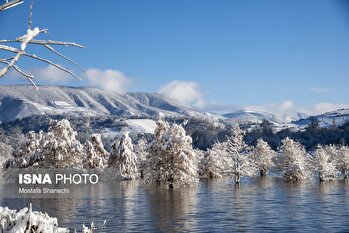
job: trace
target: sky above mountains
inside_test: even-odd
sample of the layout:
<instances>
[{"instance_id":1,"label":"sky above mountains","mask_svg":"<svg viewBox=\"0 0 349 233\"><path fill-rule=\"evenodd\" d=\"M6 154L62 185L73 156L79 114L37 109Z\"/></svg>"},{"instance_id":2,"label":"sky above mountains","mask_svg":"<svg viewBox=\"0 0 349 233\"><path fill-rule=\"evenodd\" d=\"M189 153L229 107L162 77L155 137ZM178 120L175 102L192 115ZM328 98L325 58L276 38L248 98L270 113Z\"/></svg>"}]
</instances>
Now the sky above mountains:
<instances>
[{"instance_id":1,"label":"sky above mountains","mask_svg":"<svg viewBox=\"0 0 349 233\"><path fill-rule=\"evenodd\" d=\"M349 76L349 8L345 0L316 0L260 1L256 0L242 1L219 0L139 1L118 0L114 1L50 1L36 0L34 4L33 25L49 29L49 34L41 38L78 42L86 46L85 50L64 48L60 50L87 68L85 72L76 71L84 79L80 82L50 67L23 58L19 64L27 71L35 74L38 84L66 85L77 86L91 85L117 92L127 91L158 92L200 109L211 111L228 112L235 109L252 109L277 112L302 112L317 113L348 106ZM25 33L28 24L29 0L22 5L0 14L0 38L15 38ZM11 71L6 78L0 79L0 84L27 83ZM65 64L66 63L46 51L31 46L28 50Z\"/></svg>"}]
</instances>

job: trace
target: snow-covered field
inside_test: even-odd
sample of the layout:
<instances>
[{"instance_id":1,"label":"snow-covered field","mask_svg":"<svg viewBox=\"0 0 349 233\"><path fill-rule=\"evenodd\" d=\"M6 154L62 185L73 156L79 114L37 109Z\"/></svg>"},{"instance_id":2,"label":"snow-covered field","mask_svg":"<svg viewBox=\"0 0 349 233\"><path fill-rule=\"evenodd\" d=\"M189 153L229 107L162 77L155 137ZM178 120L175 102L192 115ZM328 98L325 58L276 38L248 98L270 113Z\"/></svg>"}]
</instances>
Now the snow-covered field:
<instances>
[{"instance_id":1,"label":"snow-covered field","mask_svg":"<svg viewBox=\"0 0 349 233\"><path fill-rule=\"evenodd\" d=\"M130 120L126 120L127 124L133 129L137 131L141 131L145 133L149 133L154 134L155 129L157 126L155 121L154 120L146 119L128 119Z\"/></svg>"}]
</instances>

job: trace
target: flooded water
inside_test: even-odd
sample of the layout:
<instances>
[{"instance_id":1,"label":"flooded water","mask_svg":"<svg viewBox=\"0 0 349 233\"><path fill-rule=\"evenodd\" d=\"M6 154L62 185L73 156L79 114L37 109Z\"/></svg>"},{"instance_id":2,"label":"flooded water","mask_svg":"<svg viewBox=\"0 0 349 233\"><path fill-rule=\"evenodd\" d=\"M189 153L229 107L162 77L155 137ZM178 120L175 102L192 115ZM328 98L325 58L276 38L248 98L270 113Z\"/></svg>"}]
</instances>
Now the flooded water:
<instances>
[{"instance_id":1,"label":"flooded water","mask_svg":"<svg viewBox=\"0 0 349 233\"><path fill-rule=\"evenodd\" d=\"M347 232L349 228L349 185L347 181L336 181L321 183L315 181L294 183L285 183L282 179L275 178L257 178L244 180L239 186L235 186L230 179L203 180L198 187L169 190L165 187L152 186L137 182L122 182L104 183L81 191L85 195L61 199L15 198L1 198L1 205L14 209L18 209L33 203L33 208L47 213L51 216L57 217L60 226L64 227L81 229L82 223L89 224L92 220L99 228L98 232L242 232ZM105 219L107 225L101 227Z\"/></svg>"}]
</instances>

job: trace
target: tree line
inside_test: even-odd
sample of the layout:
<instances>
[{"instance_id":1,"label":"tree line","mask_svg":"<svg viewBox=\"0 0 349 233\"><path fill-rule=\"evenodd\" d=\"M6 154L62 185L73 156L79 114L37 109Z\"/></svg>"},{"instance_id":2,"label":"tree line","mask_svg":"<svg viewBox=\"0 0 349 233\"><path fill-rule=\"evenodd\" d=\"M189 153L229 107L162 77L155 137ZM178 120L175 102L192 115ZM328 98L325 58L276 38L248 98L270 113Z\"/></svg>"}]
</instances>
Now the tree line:
<instances>
[{"instance_id":1,"label":"tree line","mask_svg":"<svg viewBox=\"0 0 349 233\"><path fill-rule=\"evenodd\" d=\"M263 139L259 138L254 146L248 145L245 140L246 132L238 126L233 129L223 142L217 142L210 148L205 151L193 148L192 139L186 132L184 128L186 122L179 124L158 120L153 139L150 143L143 139L138 140L134 145L128 131L121 132L108 151L104 148L101 134L92 134L88 140L83 145L77 138L77 133L67 119L53 121L47 132L40 131L36 134L33 130L26 134L25 141L19 150L12 152L12 156L3 163L4 169L33 167L54 168L67 168L98 169L102 171L107 168L117 170L123 180L142 178L145 182L153 182L165 184L170 188L182 185L193 185L198 184L200 178L219 178L227 176L232 176L237 184L241 182L241 177L264 176L268 174L279 174L287 181L295 181L309 179L315 176L321 181L336 179L342 177L347 178L349 167L349 147L345 145L328 145L324 146L318 145L315 150L308 152L302 144L288 137L282 140L281 145L275 150Z\"/></svg>"}]
</instances>

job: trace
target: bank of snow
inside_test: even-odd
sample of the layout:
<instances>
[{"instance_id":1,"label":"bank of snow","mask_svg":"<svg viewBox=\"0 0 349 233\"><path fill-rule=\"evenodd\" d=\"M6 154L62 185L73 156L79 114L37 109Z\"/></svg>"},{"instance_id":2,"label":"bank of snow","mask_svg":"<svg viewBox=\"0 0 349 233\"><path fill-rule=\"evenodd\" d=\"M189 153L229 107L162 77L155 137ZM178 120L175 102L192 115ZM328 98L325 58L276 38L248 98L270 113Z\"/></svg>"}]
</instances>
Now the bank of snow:
<instances>
[{"instance_id":1,"label":"bank of snow","mask_svg":"<svg viewBox=\"0 0 349 233\"><path fill-rule=\"evenodd\" d=\"M145 133L149 133L154 134L155 129L157 126L155 121L154 120L146 119L128 119L130 120L126 120L126 123L132 128L138 131L141 131Z\"/></svg>"},{"instance_id":2,"label":"bank of snow","mask_svg":"<svg viewBox=\"0 0 349 233\"><path fill-rule=\"evenodd\" d=\"M40 232L65 233L70 231L65 228L59 228L58 223L56 218L49 217L48 215L41 212L32 211L31 205L29 208L24 208L18 211L9 209L6 207L0 207L0 226L1 232Z\"/></svg>"},{"instance_id":3,"label":"bank of snow","mask_svg":"<svg viewBox=\"0 0 349 233\"><path fill-rule=\"evenodd\" d=\"M58 227L58 223L57 218L54 218L47 215L48 214L36 211L32 211L31 204L29 208L25 207L17 212L16 210L12 210L6 207L0 207L0 229L2 233L23 233L27 232L29 233L33 232L50 233L66 233L71 232L66 228L62 228ZM91 233L93 231L83 225L82 233Z\"/></svg>"}]
</instances>

